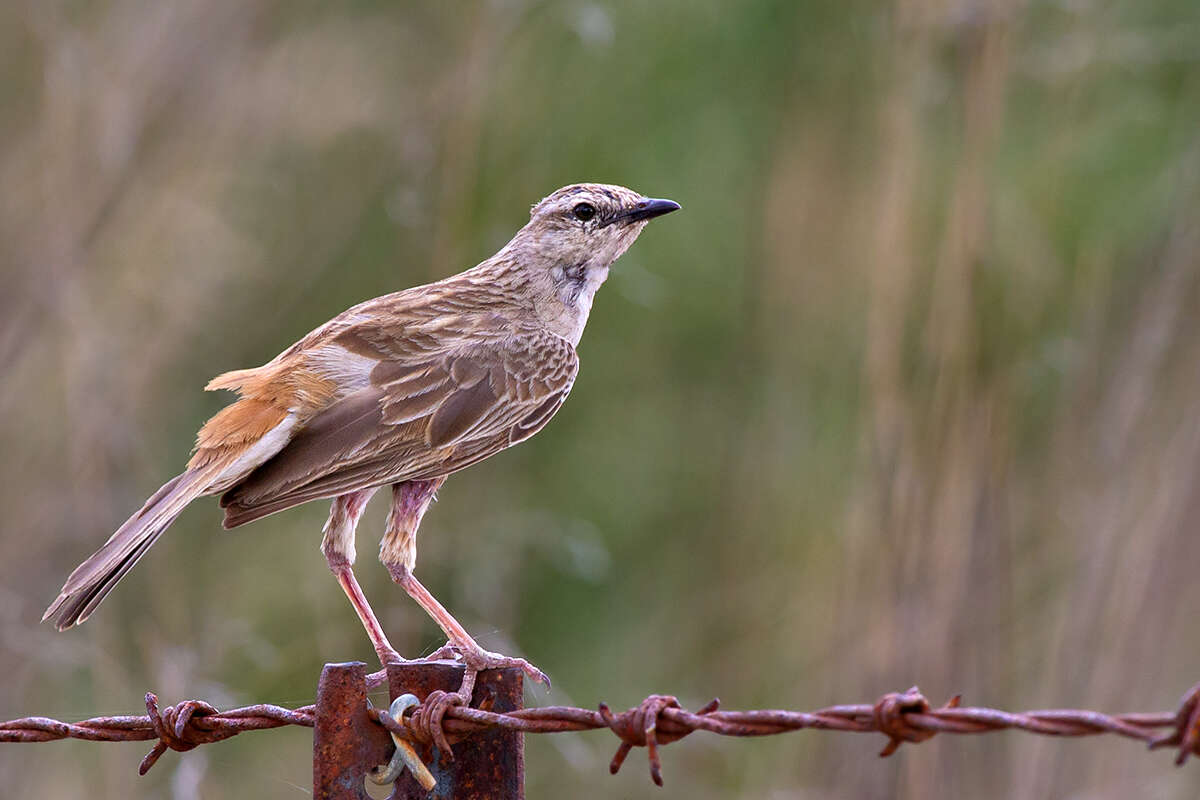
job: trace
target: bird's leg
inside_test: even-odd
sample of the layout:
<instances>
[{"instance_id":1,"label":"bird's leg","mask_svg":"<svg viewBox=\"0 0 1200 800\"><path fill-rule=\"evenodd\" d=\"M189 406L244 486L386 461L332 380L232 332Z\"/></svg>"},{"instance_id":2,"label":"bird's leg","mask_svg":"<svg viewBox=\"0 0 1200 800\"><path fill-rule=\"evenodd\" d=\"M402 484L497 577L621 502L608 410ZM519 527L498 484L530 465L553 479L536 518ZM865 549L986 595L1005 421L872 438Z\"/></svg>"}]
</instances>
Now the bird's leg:
<instances>
[{"instance_id":1,"label":"bird's leg","mask_svg":"<svg viewBox=\"0 0 1200 800\"><path fill-rule=\"evenodd\" d=\"M391 662L398 662L403 660L390 643L356 579L352 569L356 556L354 540L356 526L370 498L377 491L373 488L352 492L335 498L325 527L321 548L329 566L351 603L370 639L384 668Z\"/></svg>"},{"instance_id":2,"label":"bird's leg","mask_svg":"<svg viewBox=\"0 0 1200 800\"><path fill-rule=\"evenodd\" d=\"M415 577L416 535L422 518L444 480L440 478L426 481L410 481L393 486L393 503L388 519L387 531L381 547L380 558L393 578L436 622L448 638L448 646L439 650L439 654L451 649L461 658L466 668L463 685L457 694L469 705L476 672L490 668L519 667L533 680L549 685L546 675L524 659L504 656L483 649L466 630Z\"/></svg>"},{"instance_id":3,"label":"bird's leg","mask_svg":"<svg viewBox=\"0 0 1200 800\"><path fill-rule=\"evenodd\" d=\"M439 652L451 650L459 655L469 671L480 671L486 669L516 667L522 669L531 679L549 686L551 682L542 671L524 659L506 656L485 650L468 633L462 626L416 578L410 569L402 565L396 567L388 566L393 578L434 620L448 637L448 646Z\"/></svg>"}]
</instances>

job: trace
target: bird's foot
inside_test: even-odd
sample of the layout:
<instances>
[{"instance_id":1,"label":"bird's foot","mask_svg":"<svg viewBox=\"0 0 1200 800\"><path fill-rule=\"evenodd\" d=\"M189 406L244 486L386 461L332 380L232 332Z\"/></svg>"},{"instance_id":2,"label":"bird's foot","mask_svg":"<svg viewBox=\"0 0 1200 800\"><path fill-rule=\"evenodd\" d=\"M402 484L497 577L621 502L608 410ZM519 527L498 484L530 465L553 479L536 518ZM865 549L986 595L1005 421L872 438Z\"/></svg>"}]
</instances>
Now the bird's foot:
<instances>
[{"instance_id":1,"label":"bird's foot","mask_svg":"<svg viewBox=\"0 0 1200 800\"><path fill-rule=\"evenodd\" d=\"M380 647L377 652L381 666L385 668L390 664L397 663L403 663L408 660L404 658L394 649L389 647L384 648Z\"/></svg>"},{"instance_id":2,"label":"bird's foot","mask_svg":"<svg viewBox=\"0 0 1200 800\"><path fill-rule=\"evenodd\" d=\"M459 651L457 647L448 641L446 643L428 655L424 656L422 660L459 660Z\"/></svg>"},{"instance_id":3,"label":"bird's foot","mask_svg":"<svg viewBox=\"0 0 1200 800\"><path fill-rule=\"evenodd\" d=\"M367 689L375 689L387 682L387 669L389 664L398 663L402 663L406 661L397 651L389 647L377 647L376 650L382 669L366 676Z\"/></svg>"},{"instance_id":4,"label":"bird's foot","mask_svg":"<svg viewBox=\"0 0 1200 800\"><path fill-rule=\"evenodd\" d=\"M434 743L445 758L453 760L453 752L442 725L443 719L450 708L458 706L470 707L478 674L485 669L519 668L532 679L549 687L550 681L544 673L524 659L505 656L485 650L472 640L464 647L451 641L428 656L428 661L451 657L464 663L463 679L457 691L453 692L435 690L429 694L415 713L412 720L417 729L423 732L423 738Z\"/></svg>"},{"instance_id":5,"label":"bird's foot","mask_svg":"<svg viewBox=\"0 0 1200 800\"><path fill-rule=\"evenodd\" d=\"M450 641L426 658L430 660L453 658L462 662L468 669L477 672L489 669L519 668L532 680L542 684L549 688L551 684L545 673L523 658L506 656L486 650L473 641L466 645ZM470 696L465 699L469 704Z\"/></svg>"}]
</instances>

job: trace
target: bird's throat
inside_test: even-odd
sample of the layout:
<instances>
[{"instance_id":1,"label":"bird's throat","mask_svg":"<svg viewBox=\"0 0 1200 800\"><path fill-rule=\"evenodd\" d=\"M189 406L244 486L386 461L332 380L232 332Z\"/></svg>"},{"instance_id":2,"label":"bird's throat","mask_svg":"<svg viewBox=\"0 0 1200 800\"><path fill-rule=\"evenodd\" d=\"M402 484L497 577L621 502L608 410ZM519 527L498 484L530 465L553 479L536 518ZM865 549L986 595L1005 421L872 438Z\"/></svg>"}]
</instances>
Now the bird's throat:
<instances>
[{"instance_id":1,"label":"bird's throat","mask_svg":"<svg viewBox=\"0 0 1200 800\"><path fill-rule=\"evenodd\" d=\"M607 278L609 273L609 266L598 266L591 262L578 262L552 268L551 273L555 287L555 292L560 308L556 326L564 336L577 345L589 315L595 293Z\"/></svg>"}]
</instances>

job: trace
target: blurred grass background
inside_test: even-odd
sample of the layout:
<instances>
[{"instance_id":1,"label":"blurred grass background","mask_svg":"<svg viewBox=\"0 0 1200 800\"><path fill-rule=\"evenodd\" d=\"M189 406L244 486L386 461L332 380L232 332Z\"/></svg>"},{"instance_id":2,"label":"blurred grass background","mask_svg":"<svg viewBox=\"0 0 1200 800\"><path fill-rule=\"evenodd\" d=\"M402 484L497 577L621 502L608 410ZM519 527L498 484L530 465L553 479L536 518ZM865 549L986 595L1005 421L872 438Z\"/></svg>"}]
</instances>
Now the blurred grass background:
<instances>
[{"instance_id":1,"label":"blurred grass background","mask_svg":"<svg viewBox=\"0 0 1200 800\"><path fill-rule=\"evenodd\" d=\"M197 502L85 627L60 635L36 623L67 573L184 462L196 427L228 399L199 391L212 374L260 363L353 302L456 272L492 254L526 219L528 206L563 183L610 181L680 201L686 210L651 226L602 289L581 347L582 371L569 404L540 436L450 480L421 532L421 577L488 647L527 655L556 681L527 702L629 705L651 692L672 692L693 709L718 694L727 707L807 707L866 701L917 682L931 699L1024 708L1078 704L1112 711L1169 709L1200 675L1200 135L1200 10L1192 0L831 0L328 3L255 0L25 2L0 5L0 375L0 718L137 713L148 688L170 703L195 696L218 704L309 702L322 662L371 658L372 650L317 550L326 504L311 504L226 535L213 501ZM939 739L879 762L880 737L806 733L750 742L696 736L665 751L666 790L649 785L641 753L614 779L604 769L615 742L603 733L528 741L529 797L796 798L1194 798L1200 778L1122 740L1061 741L1014 735ZM308 730L248 735L163 761L146 779L134 775L144 745L62 744L0 747L4 796L303 797L311 779ZM430 652L441 639L372 558L385 511L377 501L359 530L360 578L402 653Z\"/></svg>"}]
</instances>

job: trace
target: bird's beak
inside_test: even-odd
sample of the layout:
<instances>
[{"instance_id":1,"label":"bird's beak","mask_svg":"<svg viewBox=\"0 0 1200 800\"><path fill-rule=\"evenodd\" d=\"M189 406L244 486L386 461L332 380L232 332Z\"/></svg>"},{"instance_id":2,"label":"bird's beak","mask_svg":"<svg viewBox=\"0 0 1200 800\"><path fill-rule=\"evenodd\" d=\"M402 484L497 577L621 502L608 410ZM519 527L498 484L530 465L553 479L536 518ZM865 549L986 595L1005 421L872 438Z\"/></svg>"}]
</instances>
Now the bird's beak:
<instances>
[{"instance_id":1,"label":"bird's beak","mask_svg":"<svg viewBox=\"0 0 1200 800\"><path fill-rule=\"evenodd\" d=\"M666 199L652 199L648 198L642 200L630 209L621 214L618 219L626 223L651 219L681 209L680 205L674 201Z\"/></svg>"}]
</instances>

